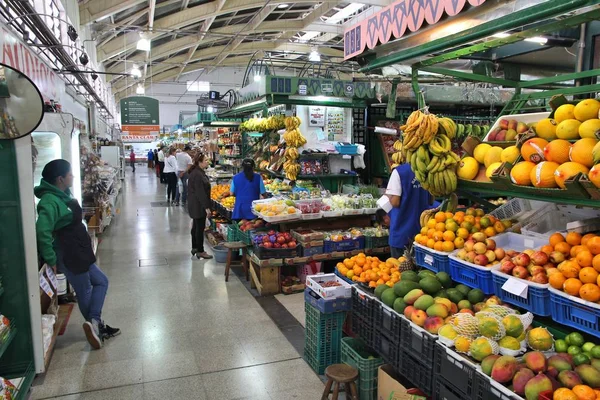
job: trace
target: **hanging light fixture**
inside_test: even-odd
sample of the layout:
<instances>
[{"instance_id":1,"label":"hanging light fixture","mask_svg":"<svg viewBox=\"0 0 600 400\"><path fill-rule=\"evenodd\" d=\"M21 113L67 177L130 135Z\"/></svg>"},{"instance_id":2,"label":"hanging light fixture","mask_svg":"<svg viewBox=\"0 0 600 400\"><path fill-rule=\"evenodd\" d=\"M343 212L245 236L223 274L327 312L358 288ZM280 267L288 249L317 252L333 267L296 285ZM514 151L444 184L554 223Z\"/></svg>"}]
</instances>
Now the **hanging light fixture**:
<instances>
[{"instance_id":1,"label":"hanging light fixture","mask_svg":"<svg viewBox=\"0 0 600 400\"><path fill-rule=\"evenodd\" d=\"M74 41L78 38L78 34L74 27L71 25L69 25L67 31L67 36L73 41Z\"/></svg>"},{"instance_id":2,"label":"hanging light fixture","mask_svg":"<svg viewBox=\"0 0 600 400\"><path fill-rule=\"evenodd\" d=\"M145 88L140 84L139 84L136 89L136 94L142 95L145 94Z\"/></svg>"},{"instance_id":3,"label":"hanging light fixture","mask_svg":"<svg viewBox=\"0 0 600 400\"><path fill-rule=\"evenodd\" d=\"M88 64L89 60L89 58L85 52L86 51L82 51L82 53L79 57L79 59L80 63L84 66Z\"/></svg>"},{"instance_id":4,"label":"hanging light fixture","mask_svg":"<svg viewBox=\"0 0 600 400\"><path fill-rule=\"evenodd\" d=\"M132 70L131 69L131 74L135 79L140 78L142 75L141 70L134 64Z\"/></svg>"},{"instance_id":5,"label":"hanging light fixture","mask_svg":"<svg viewBox=\"0 0 600 400\"><path fill-rule=\"evenodd\" d=\"M309 55L309 61L314 62L319 62L321 61L321 57L316 47L314 47Z\"/></svg>"},{"instance_id":6,"label":"hanging light fixture","mask_svg":"<svg viewBox=\"0 0 600 400\"><path fill-rule=\"evenodd\" d=\"M210 113L214 112L214 110L213 106L210 106L210 104L207 108L207 112Z\"/></svg>"},{"instance_id":7,"label":"hanging light fixture","mask_svg":"<svg viewBox=\"0 0 600 400\"><path fill-rule=\"evenodd\" d=\"M142 33L140 33L140 38L137 43L137 50L139 50L149 52L151 48L151 44L150 40L146 38L146 36Z\"/></svg>"}]
</instances>

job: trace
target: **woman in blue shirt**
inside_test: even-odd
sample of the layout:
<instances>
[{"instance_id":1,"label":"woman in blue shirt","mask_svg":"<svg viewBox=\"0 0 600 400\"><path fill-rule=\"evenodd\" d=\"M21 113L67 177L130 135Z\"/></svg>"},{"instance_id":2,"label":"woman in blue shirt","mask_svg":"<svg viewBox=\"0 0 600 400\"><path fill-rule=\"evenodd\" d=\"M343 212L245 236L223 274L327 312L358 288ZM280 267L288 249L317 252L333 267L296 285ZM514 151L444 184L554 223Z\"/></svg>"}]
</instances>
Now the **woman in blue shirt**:
<instances>
[{"instance_id":1,"label":"woman in blue shirt","mask_svg":"<svg viewBox=\"0 0 600 400\"><path fill-rule=\"evenodd\" d=\"M252 211L252 202L259 199L266 191L262 177L258 174L254 172L255 164L254 160L250 159L245 159L242 163L243 172L236 174L233 178L230 189L231 194L236 196L232 219L237 220L246 219L250 220L256 218Z\"/></svg>"}]
</instances>

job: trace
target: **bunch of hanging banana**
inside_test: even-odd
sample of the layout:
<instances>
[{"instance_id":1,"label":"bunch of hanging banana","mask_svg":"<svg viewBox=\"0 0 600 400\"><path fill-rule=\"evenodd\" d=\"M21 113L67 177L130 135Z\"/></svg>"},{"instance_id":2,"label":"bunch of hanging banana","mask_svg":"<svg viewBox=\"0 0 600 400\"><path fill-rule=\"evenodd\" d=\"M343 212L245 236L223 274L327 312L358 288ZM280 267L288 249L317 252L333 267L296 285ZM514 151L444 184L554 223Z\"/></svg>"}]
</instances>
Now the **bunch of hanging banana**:
<instances>
[{"instance_id":1,"label":"bunch of hanging banana","mask_svg":"<svg viewBox=\"0 0 600 400\"><path fill-rule=\"evenodd\" d=\"M445 134L448 138L453 139L458 136L457 135L457 124L451 119L447 117L442 117L444 118L438 118L439 125L438 132L438 133L443 134Z\"/></svg>"},{"instance_id":2,"label":"bunch of hanging banana","mask_svg":"<svg viewBox=\"0 0 600 400\"><path fill-rule=\"evenodd\" d=\"M291 116L285 118L284 123L286 129L289 130L297 129L301 124L301 119L297 117L293 116Z\"/></svg>"},{"instance_id":3,"label":"bunch of hanging banana","mask_svg":"<svg viewBox=\"0 0 600 400\"><path fill-rule=\"evenodd\" d=\"M437 117L433 114L426 114L418 110L410 115L406 122L407 123L399 128L403 131L404 140L403 138L403 147L409 149L415 149L423 144L428 144L434 137L437 134L439 125Z\"/></svg>"},{"instance_id":4,"label":"bunch of hanging banana","mask_svg":"<svg viewBox=\"0 0 600 400\"><path fill-rule=\"evenodd\" d=\"M420 226L423 227L427 226L428 221L433 218L434 218L435 214L441 209L438 207L430 209L428 209L423 211L420 216Z\"/></svg>"},{"instance_id":5,"label":"bunch of hanging banana","mask_svg":"<svg viewBox=\"0 0 600 400\"><path fill-rule=\"evenodd\" d=\"M288 130L287 129L283 135L283 138L287 145L293 147L300 147L307 143L306 139L297 128L293 128L293 129Z\"/></svg>"},{"instance_id":6,"label":"bunch of hanging banana","mask_svg":"<svg viewBox=\"0 0 600 400\"><path fill-rule=\"evenodd\" d=\"M285 173L286 178L290 180L291 181L295 181L301 169L300 164L295 160L288 160L283 164L283 168Z\"/></svg>"},{"instance_id":7,"label":"bunch of hanging banana","mask_svg":"<svg viewBox=\"0 0 600 400\"><path fill-rule=\"evenodd\" d=\"M296 147L288 147L287 148L284 155L287 161L288 160L295 160L299 158L299 153Z\"/></svg>"},{"instance_id":8,"label":"bunch of hanging banana","mask_svg":"<svg viewBox=\"0 0 600 400\"><path fill-rule=\"evenodd\" d=\"M401 140L396 140L393 145L393 148L396 152L391 155L392 165L391 164L391 169L395 168L399 165L405 162L405 160L403 152L403 145Z\"/></svg>"}]
</instances>

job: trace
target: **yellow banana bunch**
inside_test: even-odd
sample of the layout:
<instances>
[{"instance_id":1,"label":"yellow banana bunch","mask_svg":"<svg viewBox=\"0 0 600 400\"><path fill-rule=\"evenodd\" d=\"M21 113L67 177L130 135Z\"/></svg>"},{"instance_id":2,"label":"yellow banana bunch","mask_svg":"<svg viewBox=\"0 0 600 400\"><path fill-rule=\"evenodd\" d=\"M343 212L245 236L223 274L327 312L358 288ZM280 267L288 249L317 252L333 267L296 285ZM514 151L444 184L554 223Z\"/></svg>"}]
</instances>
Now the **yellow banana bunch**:
<instances>
[{"instance_id":1,"label":"yellow banana bunch","mask_svg":"<svg viewBox=\"0 0 600 400\"><path fill-rule=\"evenodd\" d=\"M294 160L290 160L292 161L286 161L283 165L284 170L286 178L292 181L295 181L301 169L300 165Z\"/></svg>"},{"instance_id":2,"label":"yellow banana bunch","mask_svg":"<svg viewBox=\"0 0 600 400\"><path fill-rule=\"evenodd\" d=\"M415 149L424 144L428 144L434 138L437 133L439 125L437 117L433 114L425 114L418 110L411 114L407 120L406 124L400 127L403 132L404 138L402 143L404 148L411 149Z\"/></svg>"},{"instance_id":3,"label":"yellow banana bunch","mask_svg":"<svg viewBox=\"0 0 600 400\"><path fill-rule=\"evenodd\" d=\"M290 130L298 128L301 124L301 122L300 118L296 117L286 117L284 123L286 129Z\"/></svg>"},{"instance_id":4,"label":"yellow banana bunch","mask_svg":"<svg viewBox=\"0 0 600 400\"><path fill-rule=\"evenodd\" d=\"M396 152L402 151L403 145L401 140L396 140L393 145L394 150L398 151Z\"/></svg>"},{"instance_id":5,"label":"yellow banana bunch","mask_svg":"<svg viewBox=\"0 0 600 400\"><path fill-rule=\"evenodd\" d=\"M393 154L392 153L392 157L391 157L394 164L398 164L398 165L404 162L404 157L402 152L400 151Z\"/></svg>"},{"instance_id":6,"label":"yellow banana bunch","mask_svg":"<svg viewBox=\"0 0 600 400\"><path fill-rule=\"evenodd\" d=\"M295 147L300 147L307 143L306 139L297 128L293 128L293 129L288 130L284 133L283 138L286 143L288 146Z\"/></svg>"},{"instance_id":7,"label":"yellow banana bunch","mask_svg":"<svg viewBox=\"0 0 600 400\"><path fill-rule=\"evenodd\" d=\"M445 134L448 138L453 139L457 136L457 125L452 119L445 117L443 118L438 118L439 124L438 134Z\"/></svg>"},{"instance_id":8,"label":"yellow banana bunch","mask_svg":"<svg viewBox=\"0 0 600 400\"><path fill-rule=\"evenodd\" d=\"M298 159L299 155L297 148L293 147L287 147L286 151L285 152L285 159L288 160L294 160Z\"/></svg>"}]
</instances>

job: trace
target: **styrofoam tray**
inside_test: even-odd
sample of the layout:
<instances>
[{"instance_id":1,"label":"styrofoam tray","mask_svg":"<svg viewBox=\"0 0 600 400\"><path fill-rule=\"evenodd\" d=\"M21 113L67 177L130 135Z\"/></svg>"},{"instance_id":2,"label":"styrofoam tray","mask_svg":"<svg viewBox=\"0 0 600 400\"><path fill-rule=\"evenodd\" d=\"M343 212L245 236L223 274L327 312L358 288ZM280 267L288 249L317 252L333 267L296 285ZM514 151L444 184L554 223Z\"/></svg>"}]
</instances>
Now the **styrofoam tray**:
<instances>
[{"instance_id":1,"label":"styrofoam tray","mask_svg":"<svg viewBox=\"0 0 600 400\"><path fill-rule=\"evenodd\" d=\"M352 286L337 276L333 273L329 274L320 274L307 276L306 281L306 285L323 298L329 298L344 297L348 298L352 296ZM324 287L318 282L327 282L330 281L338 281L342 286Z\"/></svg>"},{"instance_id":2,"label":"styrofoam tray","mask_svg":"<svg viewBox=\"0 0 600 400\"><path fill-rule=\"evenodd\" d=\"M322 216L325 218L329 218L342 216L343 214L343 210L334 210L330 211L321 211Z\"/></svg>"},{"instance_id":3,"label":"styrofoam tray","mask_svg":"<svg viewBox=\"0 0 600 400\"><path fill-rule=\"evenodd\" d=\"M506 115L499 117L490 129L490 130L486 135L483 142L487 142L489 134L492 131L498 126L501 119L515 120L519 122L530 123L537 122L542 119L548 118L550 114L549 112L542 112L538 113L532 113L522 114ZM492 141L488 143L493 143Z\"/></svg>"},{"instance_id":4,"label":"styrofoam tray","mask_svg":"<svg viewBox=\"0 0 600 400\"><path fill-rule=\"evenodd\" d=\"M364 209L345 209L343 213L343 215L360 215L364 213Z\"/></svg>"}]
</instances>

